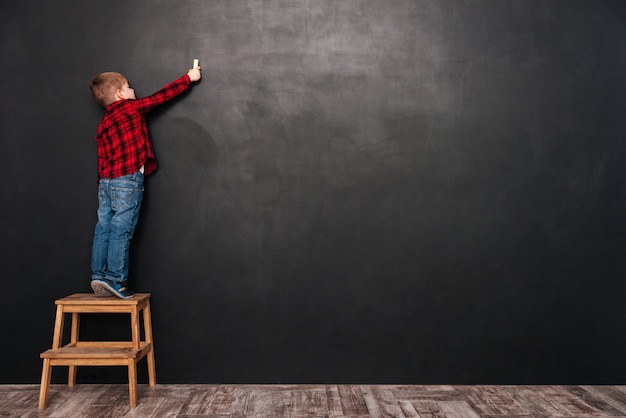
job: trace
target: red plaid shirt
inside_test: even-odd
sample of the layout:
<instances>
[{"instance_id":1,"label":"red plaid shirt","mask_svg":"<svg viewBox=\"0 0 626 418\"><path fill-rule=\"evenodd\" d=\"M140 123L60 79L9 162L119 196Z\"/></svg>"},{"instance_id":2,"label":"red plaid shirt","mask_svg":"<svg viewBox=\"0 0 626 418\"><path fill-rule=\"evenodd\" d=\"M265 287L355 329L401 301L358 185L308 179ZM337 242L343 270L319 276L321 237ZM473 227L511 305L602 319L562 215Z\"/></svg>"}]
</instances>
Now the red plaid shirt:
<instances>
[{"instance_id":1,"label":"red plaid shirt","mask_svg":"<svg viewBox=\"0 0 626 418\"><path fill-rule=\"evenodd\" d=\"M98 151L98 168L99 178L115 178L134 173L144 166L146 176L154 171L157 166L148 132L145 115L156 106L167 102L188 89L191 85L191 81L188 76L184 75L161 89L152 95L144 98L138 99L119 100L106 107L104 116L98 127L96 139Z\"/></svg>"}]
</instances>

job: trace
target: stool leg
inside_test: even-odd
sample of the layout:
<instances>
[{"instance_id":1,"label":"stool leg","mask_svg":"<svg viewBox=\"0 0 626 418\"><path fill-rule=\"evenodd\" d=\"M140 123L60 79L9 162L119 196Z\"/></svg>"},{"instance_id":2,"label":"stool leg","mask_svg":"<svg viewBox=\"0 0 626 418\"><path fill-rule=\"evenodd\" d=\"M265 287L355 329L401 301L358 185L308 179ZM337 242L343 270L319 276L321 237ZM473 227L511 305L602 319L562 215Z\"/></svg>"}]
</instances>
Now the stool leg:
<instances>
[{"instance_id":1,"label":"stool leg","mask_svg":"<svg viewBox=\"0 0 626 418\"><path fill-rule=\"evenodd\" d=\"M57 305L55 324L52 348L57 349L61 347L62 341L62 337L64 322L64 318L63 305Z\"/></svg>"},{"instance_id":2,"label":"stool leg","mask_svg":"<svg viewBox=\"0 0 626 418\"><path fill-rule=\"evenodd\" d=\"M51 360L48 358L44 358L43 363L41 384L38 408L42 409L46 407L47 403L49 388L51 377ZM52 347L54 349L60 348L62 341L62 336L64 324L64 313L62 304L57 305L56 313Z\"/></svg>"},{"instance_id":3,"label":"stool leg","mask_svg":"<svg viewBox=\"0 0 626 418\"><path fill-rule=\"evenodd\" d=\"M41 382L39 401L38 408L43 409L46 407L47 403L49 388L50 383L51 371L50 359L46 358L43 361L42 375Z\"/></svg>"},{"instance_id":4,"label":"stool leg","mask_svg":"<svg viewBox=\"0 0 626 418\"><path fill-rule=\"evenodd\" d=\"M137 351L140 347L140 337L139 316L138 311L136 306L130 311L131 317L131 332L133 349Z\"/></svg>"},{"instance_id":5,"label":"stool leg","mask_svg":"<svg viewBox=\"0 0 626 418\"><path fill-rule=\"evenodd\" d=\"M152 344L147 355L147 361L149 377L149 386L156 386L155 356L154 351L154 343L152 335L151 317L150 308L150 304L148 300L147 306L143 309L144 330L146 342Z\"/></svg>"},{"instance_id":6,"label":"stool leg","mask_svg":"<svg viewBox=\"0 0 626 418\"><path fill-rule=\"evenodd\" d=\"M128 368L129 390L129 394L130 408L132 409L137 406L137 391L136 368L136 363L134 359L129 359Z\"/></svg>"},{"instance_id":7,"label":"stool leg","mask_svg":"<svg viewBox=\"0 0 626 418\"><path fill-rule=\"evenodd\" d=\"M79 337L80 319L79 313L73 311L72 315L71 334L71 344L75 346L78 342ZM77 366L73 365L70 365L68 375L68 387L74 387L76 382L76 374Z\"/></svg>"},{"instance_id":8,"label":"stool leg","mask_svg":"<svg viewBox=\"0 0 626 418\"><path fill-rule=\"evenodd\" d=\"M72 315L71 337L71 341L72 345L77 343L79 339L80 317L78 312L73 312Z\"/></svg>"},{"instance_id":9,"label":"stool leg","mask_svg":"<svg viewBox=\"0 0 626 418\"><path fill-rule=\"evenodd\" d=\"M70 387L74 387L76 383L76 372L77 366L73 365L70 365L69 367L68 378L68 386Z\"/></svg>"}]
</instances>

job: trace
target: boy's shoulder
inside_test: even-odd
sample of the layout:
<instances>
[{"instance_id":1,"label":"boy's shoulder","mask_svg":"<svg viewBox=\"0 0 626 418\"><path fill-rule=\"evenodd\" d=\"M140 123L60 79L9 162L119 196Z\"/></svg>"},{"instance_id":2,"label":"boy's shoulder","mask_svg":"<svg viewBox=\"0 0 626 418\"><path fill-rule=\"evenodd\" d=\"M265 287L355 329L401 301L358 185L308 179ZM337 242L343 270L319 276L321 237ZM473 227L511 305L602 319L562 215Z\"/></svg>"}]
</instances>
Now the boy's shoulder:
<instances>
[{"instance_id":1,"label":"boy's shoulder","mask_svg":"<svg viewBox=\"0 0 626 418\"><path fill-rule=\"evenodd\" d=\"M105 115L110 114L108 115L114 114L125 111L129 111L135 107L134 105L137 101L133 99L122 99L124 100L119 100L112 103L105 109Z\"/></svg>"},{"instance_id":2,"label":"boy's shoulder","mask_svg":"<svg viewBox=\"0 0 626 418\"><path fill-rule=\"evenodd\" d=\"M113 125L117 123L121 123L122 121L127 120L129 116L133 115L136 111L132 105L132 100L122 100L114 102L107 106L100 122L100 125L103 126Z\"/></svg>"}]
</instances>

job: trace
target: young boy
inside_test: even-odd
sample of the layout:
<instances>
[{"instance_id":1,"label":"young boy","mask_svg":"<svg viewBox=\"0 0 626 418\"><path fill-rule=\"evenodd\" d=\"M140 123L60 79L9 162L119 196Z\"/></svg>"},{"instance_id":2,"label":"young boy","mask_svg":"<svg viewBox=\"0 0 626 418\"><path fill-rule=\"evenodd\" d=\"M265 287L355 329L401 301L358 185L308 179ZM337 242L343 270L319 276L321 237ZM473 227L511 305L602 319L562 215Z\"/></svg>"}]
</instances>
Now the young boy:
<instances>
[{"instance_id":1,"label":"young boy","mask_svg":"<svg viewBox=\"0 0 626 418\"><path fill-rule=\"evenodd\" d=\"M137 223L143 195L143 178L155 170L157 165L148 133L145 115L155 107L172 99L190 88L192 82L198 81L201 77L201 67L194 67L186 74L167 85L152 95L136 100L135 93L124 76L114 72L105 72L93 78L90 87L94 99L105 108L105 114L98 127L97 136L99 186L98 191L98 221L95 228L92 251L92 276L91 287L97 296L116 296L124 299L132 297L133 293L128 287L129 245Z\"/></svg>"}]
</instances>

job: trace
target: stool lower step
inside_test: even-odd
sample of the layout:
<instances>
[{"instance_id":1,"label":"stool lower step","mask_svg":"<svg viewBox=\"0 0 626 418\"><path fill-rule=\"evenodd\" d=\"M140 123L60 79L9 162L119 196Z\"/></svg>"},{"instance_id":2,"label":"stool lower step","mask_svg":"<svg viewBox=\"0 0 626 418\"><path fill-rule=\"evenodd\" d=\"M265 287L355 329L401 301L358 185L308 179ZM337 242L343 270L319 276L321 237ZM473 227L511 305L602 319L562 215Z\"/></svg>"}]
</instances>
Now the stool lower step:
<instances>
[{"instance_id":1,"label":"stool lower step","mask_svg":"<svg viewBox=\"0 0 626 418\"><path fill-rule=\"evenodd\" d=\"M142 358L151 348L152 344L149 342L142 342L139 349L136 350L124 343L120 343L119 346L109 343L110 347L103 347L101 343L86 344L82 343L77 345L68 345L61 348L47 350L40 355L41 358L58 359L74 359L78 361L82 359L87 363L89 359L131 359ZM101 344L98 346L94 345Z\"/></svg>"}]
</instances>

